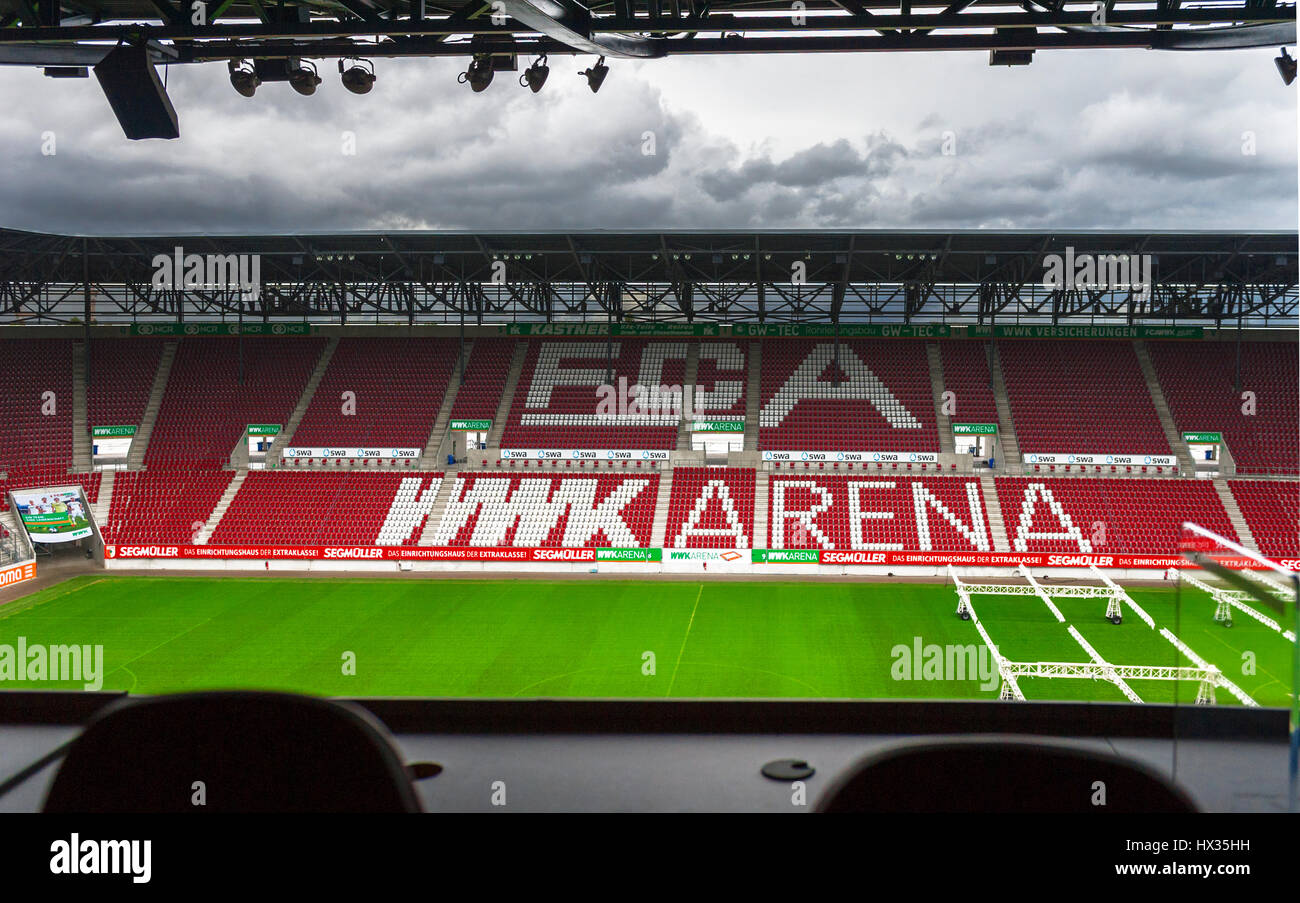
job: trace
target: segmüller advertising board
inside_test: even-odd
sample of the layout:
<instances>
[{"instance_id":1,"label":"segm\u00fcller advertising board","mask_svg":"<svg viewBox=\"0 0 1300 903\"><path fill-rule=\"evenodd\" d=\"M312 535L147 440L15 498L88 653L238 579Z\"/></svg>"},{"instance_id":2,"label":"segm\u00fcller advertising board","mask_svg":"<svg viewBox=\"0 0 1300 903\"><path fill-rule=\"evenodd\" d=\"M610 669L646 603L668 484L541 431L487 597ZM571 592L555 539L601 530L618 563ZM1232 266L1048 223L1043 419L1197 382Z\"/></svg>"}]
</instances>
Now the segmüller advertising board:
<instances>
[{"instance_id":1,"label":"segm\u00fcller advertising board","mask_svg":"<svg viewBox=\"0 0 1300 903\"><path fill-rule=\"evenodd\" d=\"M911 550L739 549L615 548L327 546L235 546L164 544L110 544L105 547L105 558L115 560L169 559L338 561L549 563L553 564L656 563L670 570L692 569L710 565L721 571L767 565L888 566L1030 567L1048 569L1056 568L1149 569L1190 568L1195 566L1180 554L944 551ZM1252 568L1255 562L1243 559L1222 559L1220 563L1233 568ZM1300 571L1300 560L1283 559L1282 566Z\"/></svg>"}]
</instances>

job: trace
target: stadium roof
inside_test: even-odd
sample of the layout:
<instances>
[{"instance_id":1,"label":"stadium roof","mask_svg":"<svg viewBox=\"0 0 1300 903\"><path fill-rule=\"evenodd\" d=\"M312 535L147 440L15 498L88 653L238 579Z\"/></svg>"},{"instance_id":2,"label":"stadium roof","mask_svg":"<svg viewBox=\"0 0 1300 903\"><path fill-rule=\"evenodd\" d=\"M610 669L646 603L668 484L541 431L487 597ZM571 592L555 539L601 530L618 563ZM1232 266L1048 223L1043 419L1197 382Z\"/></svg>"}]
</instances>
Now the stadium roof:
<instances>
[{"instance_id":1,"label":"stadium roof","mask_svg":"<svg viewBox=\"0 0 1300 903\"><path fill-rule=\"evenodd\" d=\"M1299 250L1295 232L971 231L818 230L301 233L296 235L65 236L0 229L0 322L51 323L82 321L92 312L98 323L241 317L264 321L452 323L548 322L1087 323L1295 326ZM235 254L257 267L256 293L224 279L186 288L175 262L238 263ZM1131 285L1119 286L1079 269L1087 259L1133 263ZM1050 267L1074 265L1071 278L1062 289L1044 283Z\"/></svg>"},{"instance_id":2,"label":"stadium roof","mask_svg":"<svg viewBox=\"0 0 1300 903\"><path fill-rule=\"evenodd\" d=\"M990 65L1027 66L1038 49L1133 48L1192 51L1290 45L1296 43L1296 5L1275 0L1227 0L1206 4L1185 4L1178 0L1026 0L1014 5L985 0L755 0L509 0L220 0L0 0L0 64L39 66L54 77L88 77L92 67L128 139L179 138L179 119L154 66L227 61L233 89L250 98L264 82L287 82L300 93L313 94L322 78L313 60L338 59L343 85L358 94L368 93L375 80L374 58L451 56L471 58L460 79L482 92L498 72L517 72L529 57L528 86L540 91L550 70L542 64L547 55L599 54L597 63L583 72L595 93L609 71L604 58L651 59L683 54L706 55L888 51L988 51ZM1275 62L1287 85L1295 78L1296 60L1283 53Z\"/></svg>"},{"instance_id":3,"label":"stadium roof","mask_svg":"<svg viewBox=\"0 0 1300 903\"><path fill-rule=\"evenodd\" d=\"M239 59L493 55L495 65L512 68L520 55L597 53L615 57L650 58L681 54L973 50L1006 51L1060 48L1136 47L1190 51L1295 43L1295 4L1275 0L1225 0L1211 4L1184 4L1176 0L1108 0L1100 16L1095 3L1048 0L1010 4L963 0L805 0L800 9L786 0L597 0L583 4L569 0L407 0L288 0L275 4L252 0L209 0L196 15L193 0L0 0L0 63L83 66L96 65L118 40L148 42L154 62L184 63ZM1028 63L1008 57L1006 64Z\"/></svg>"}]
</instances>

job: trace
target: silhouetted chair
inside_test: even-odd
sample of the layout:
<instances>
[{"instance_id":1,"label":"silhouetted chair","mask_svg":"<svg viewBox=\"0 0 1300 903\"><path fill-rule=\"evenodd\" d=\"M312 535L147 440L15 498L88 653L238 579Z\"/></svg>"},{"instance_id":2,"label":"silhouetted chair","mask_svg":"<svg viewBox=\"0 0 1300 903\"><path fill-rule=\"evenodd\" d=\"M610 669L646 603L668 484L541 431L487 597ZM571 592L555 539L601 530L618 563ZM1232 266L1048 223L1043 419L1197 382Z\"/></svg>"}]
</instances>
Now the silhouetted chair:
<instances>
[{"instance_id":1,"label":"silhouetted chair","mask_svg":"<svg viewBox=\"0 0 1300 903\"><path fill-rule=\"evenodd\" d=\"M836 781L818 803L818 812L905 813L1053 813L1074 812L1129 813L1139 812L1188 813L1197 811L1194 802L1182 791L1146 767L1109 754L1066 746L1024 741L961 740L932 742L892 749L864 758Z\"/></svg>"},{"instance_id":2,"label":"silhouetted chair","mask_svg":"<svg viewBox=\"0 0 1300 903\"><path fill-rule=\"evenodd\" d=\"M215 692L132 700L98 715L70 747L50 789L44 810L63 813L208 812L371 813L420 811L419 802L405 768L383 730L366 712L328 700L277 693ZM196 782L202 782L206 805L195 805Z\"/></svg>"}]
</instances>

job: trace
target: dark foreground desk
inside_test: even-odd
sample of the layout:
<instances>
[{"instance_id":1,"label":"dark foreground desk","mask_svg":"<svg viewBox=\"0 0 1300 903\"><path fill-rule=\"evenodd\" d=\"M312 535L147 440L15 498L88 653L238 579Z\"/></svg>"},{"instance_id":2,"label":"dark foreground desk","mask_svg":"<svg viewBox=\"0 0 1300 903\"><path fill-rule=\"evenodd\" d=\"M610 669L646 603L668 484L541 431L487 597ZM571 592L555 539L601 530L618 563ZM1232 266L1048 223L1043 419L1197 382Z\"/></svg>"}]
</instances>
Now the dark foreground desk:
<instances>
[{"instance_id":1,"label":"dark foreground desk","mask_svg":"<svg viewBox=\"0 0 1300 903\"><path fill-rule=\"evenodd\" d=\"M651 811L810 812L835 777L865 755L914 740L946 737L1011 736L1052 739L1125 756L1175 781L1204 811L1285 811L1287 803L1287 712L1280 710L1154 705L971 702L512 700L355 699L388 728L406 763L438 763L441 773L415 782L425 810L434 812ZM121 700L120 694L0 692L0 812L38 812L65 747L100 707ZM803 760L816 769L801 793L789 783L762 777L761 766L779 758Z\"/></svg>"}]
</instances>

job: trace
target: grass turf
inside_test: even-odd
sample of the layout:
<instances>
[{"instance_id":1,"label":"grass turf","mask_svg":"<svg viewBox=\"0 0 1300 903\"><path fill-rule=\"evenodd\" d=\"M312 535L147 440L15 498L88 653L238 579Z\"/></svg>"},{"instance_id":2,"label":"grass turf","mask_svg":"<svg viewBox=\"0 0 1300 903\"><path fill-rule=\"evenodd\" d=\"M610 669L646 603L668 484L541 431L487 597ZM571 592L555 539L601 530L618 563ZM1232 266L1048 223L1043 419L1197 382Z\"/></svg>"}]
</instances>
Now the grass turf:
<instances>
[{"instance_id":1,"label":"grass turf","mask_svg":"<svg viewBox=\"0 0 1300 903\"><path fill-rule=\"evenodd\" d=\"M342 696L538 697L543 696L638 697L986 698L997 696L977 680L897 680L896 646L981 644L973 623L956 619L953 589L934 584L862 583L492 580L482 581L91 576L73 579L0 608L0 644L87 644L104 646L104 689L154 693L220 688L274 689ZM1290 643L1252 620L1240 616L1231 631L1213 623L1209 598L1184 592L1181 623L1174 627L1179 596L1171 589L1133 591L1139 604L1263 705L1288 705ZM982 621L1005 656L1018 661L1088 661L1085 653L1036 597L978 596L973 599ZM1106 660L1120 664L1188 664L1167 641L1128 612L1121 628L1104 621L1100 600L1063 599L1056 604ZM1118 689L1100 680L1024 679L1027 698L1123 701ZM1145 701L1173 701L1175 684L1147 680L1133 687ZM79 688L81 684L8 680L0 688ZM1196 684L1179 684L1179 701L1194 701ZM1255 674L1243 674L1243 652L1255 653ZM355 675L344 674L348 655L355 656ZM1219 702L1234 702L1220 690Z\"/></svg>"}]
</instances>

